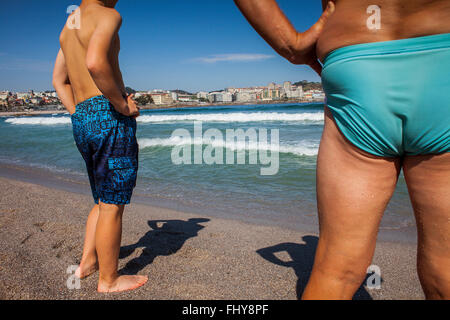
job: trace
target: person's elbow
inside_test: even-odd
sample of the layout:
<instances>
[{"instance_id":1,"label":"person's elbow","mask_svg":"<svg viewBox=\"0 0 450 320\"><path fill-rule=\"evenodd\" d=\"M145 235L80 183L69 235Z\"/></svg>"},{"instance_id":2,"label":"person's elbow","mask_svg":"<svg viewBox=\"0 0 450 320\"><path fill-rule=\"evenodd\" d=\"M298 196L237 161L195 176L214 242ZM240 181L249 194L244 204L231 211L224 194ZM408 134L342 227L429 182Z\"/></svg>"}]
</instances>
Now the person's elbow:
<instances>
[{"instance_id":1,"label":"person's elbow","mask_svg":"<svg viewBox=\"0 0 450 320\"><path fill-rule=\"evenodd\" d=\"M102 57L98 55L92 54L93 55L88 55L86 59L86 66L91 75L95 77L96 76L100 75L104 72L108 65L108 63L107 59Z\"/></svg>"},{"instance_id":2,"label":"person's elbow","mask_svg":"<svg viewBox=\"0 0 450 320\"><path fill-rule=\"evenodd\" d=\"M296 65L303 64L301 51L300 46L300 35L298 32L287 41L283 43L279 50L280 55L291 63Z\"/></svg>"},{"instance_id":3,"label":"person's elbow","mask_svg":"<svg viewBox=\"0 0 450 320\"><path fill-rule=\"evenodd\" d=\"M298 55L294 54L290 55L285 56L285 59L289 61L292 64L296 65L300 65L305 64L301 59L302 58Z\"/></svg>"},{"instance_id":4,"label":"person's elbow","mask_svg":"<svg viewBox=\"0 0 450 320\"><path fill-rule=\"evenodd\" d=\"M55 80L54 78L52 81L52 85L55 90L57 90L58 86L58 84Z\"/></svg>"},{"instance_id":5,"label":"person's elbow","mask_svg":"<svg viewBox=\"0 0 450 320\"><path fill-rule=\"evenodd\" d=\"M54 75L52 79L52 83L53 87L56 91L58 91L64 86L65 82L59 77Z\"/></svg>"}]
</instances>

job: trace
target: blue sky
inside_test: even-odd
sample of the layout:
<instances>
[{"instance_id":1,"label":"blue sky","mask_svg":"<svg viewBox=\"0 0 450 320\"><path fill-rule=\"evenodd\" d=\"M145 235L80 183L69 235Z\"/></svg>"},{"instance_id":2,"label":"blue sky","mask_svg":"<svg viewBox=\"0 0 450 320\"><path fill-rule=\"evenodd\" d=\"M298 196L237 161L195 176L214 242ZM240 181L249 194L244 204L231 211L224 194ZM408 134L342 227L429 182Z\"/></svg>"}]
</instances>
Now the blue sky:
<instances>
[{"instance_id":1,"label":"blue sky","mask_svg":"<svg viewBox=\"0 0 450 320\"><path fill-rule=\"evenodd\" d=\"M121 66L126 85L138 90L161 89L182 89L193 92L204 90L210 91L227 87L239 87L257 85L265 85L273 81L279 83L286 80L295 81L304 80L319 81L319 77L307 67L293 65L277 55L259 36L251 27L231 0L119 0L117 8L123 17L123 26L120 32L122 47L120 58ZM43 90L51 89L51 76L54 59L59 48L58 36L65 23L67 17L66 10L69 5L80 4L80 0L12 0L2 1L0 13L0 90L8 90L19 91L32 89ZM278 0L279 4L298 30L305 30L319 18L321 13L321 5L319 0Z\"/></svg>"}]
</instances>

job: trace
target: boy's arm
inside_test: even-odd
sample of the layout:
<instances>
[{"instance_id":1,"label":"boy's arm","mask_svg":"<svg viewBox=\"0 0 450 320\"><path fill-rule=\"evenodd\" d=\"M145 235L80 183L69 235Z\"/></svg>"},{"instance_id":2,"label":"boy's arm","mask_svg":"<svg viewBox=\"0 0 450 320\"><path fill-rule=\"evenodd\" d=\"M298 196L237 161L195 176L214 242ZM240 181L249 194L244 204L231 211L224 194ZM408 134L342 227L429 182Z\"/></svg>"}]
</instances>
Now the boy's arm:
<instances>
[{"instance_id":1,"label":"boy's arm","mask_svg":"<svg viewBox=\"0 0 450 320\"><path fill-rule=\"evenodd\" d=\"M260 35L282 56L294 64L306 64L312 67L317 73L321 74L321 65L318 63L315 51L315 45L328 18L334 10L334 3L330 1L326 9L316 24L306 31L302 33L298 33L279 7L276 0L234 0L236 4L249 22Z\"/></svg>"},{"instance_id":2,"label":"boy's arm","mask_svg":"<svg viewBox=\"0 0 450 320\"><path fill-rule=\"evenodd\" d=\"M132 116L136 115L138 111L134 105L128 103L122 88L116 82L112 65L109 56L112 44L119 31L122 21L120 15L116 12L111 10L102 16L97 23L96 28L91 37L87 51L86 62L87 67L94 81L99 89L112 104L117 111L125 115Z\"/></svg>"},{"instance_id":3,"label":"boy's arm","mask_svg":"<svg viewBox=\"0 0 450 320\"><path fill-rule=\"evenodd\" d=\"M75 111L75 103L71 84L69 79L65 61L64 55L61 49L60 49L57 56L53 73L53 86L57 92L58 96L62 103L70 114L73 114Z\"/></svg>"},{"instance_id":4,"label":"boy's arm","mask_svg":"<svg viewBox=\"0 0 450 320\"><path fill-rule=\"evenodd\" d=\"M126 89L125 86L123 79L122 73L120 69L119 59L119 55L116 55L114 58L113 65L114 63L114 69L116 72L115 78L118 79L119 83L118 82L119 87L123 93L123 94L127 95ZM120 47L120 38L119 41L119 49Z\"/></svg>"}]
</instances>

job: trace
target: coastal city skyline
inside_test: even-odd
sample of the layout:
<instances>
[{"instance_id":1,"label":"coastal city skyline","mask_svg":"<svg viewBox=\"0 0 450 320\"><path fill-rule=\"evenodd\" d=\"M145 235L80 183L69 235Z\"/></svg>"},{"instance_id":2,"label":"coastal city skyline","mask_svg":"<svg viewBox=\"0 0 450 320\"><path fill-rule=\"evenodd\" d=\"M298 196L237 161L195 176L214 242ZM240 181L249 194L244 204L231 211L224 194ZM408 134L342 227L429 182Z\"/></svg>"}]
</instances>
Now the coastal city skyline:
<instances>
[{"instance_id":1,"label":"coastal city skyline","mask_svg":"<svg viewBox=\"0 0 450 320\"><path fill-rule=\"evenodd\" d=\"M319 81L320 77L306 66L296 66L275 54L272 50L249 25L232 1L180 1L146 1L136 0L131 6L129 1L119 1L117 7L124 21L120 34L122 45L120 61L125 83L136 90L144 90L151 88L183 89L190 92L209 91L230 87L248 87L256 84L265 85L271 82L281 83L287 80L305 79L309 81ZM0 45L0 90L22 92L31 89L38 91L52 90L51 78L54 61L59 47L58 38L67 18L67 8L71 5L79 5L81 0L48 0L44 5L38 1L17 0L6 3L0 13L0 34L2 38ZM305 30L319 18L321 13L320 1L308 3L300 1L280 0L279 4L298 30Z\"/></svg>"},{"instance_id":2,"label":"coastal city skyline","mask_svg":"<svg viewBox=\"0 0 450 320\"><path fill-rule=\"evenodd\" d=\"M137 102L141 105L154 105L159 106L170 105L202 105L238 103L244 104L249 103L273 103L286 101L297 102L319 102L324 100L324 94L320 83L304 80L293 83L289 80L279 84L272 82L265 86L255 86L239 88L237 87L230 87L219 90L207 91L203 90L193 93L178 89L172 90L155 89L137 91L127 86L128 93L133 93ZM6 90L0 91L0 110L7 111L21 111L29 109L42 108L46 106L57 106L62 109L61 103L55 90L36 91L32 90L17 92Z\"/></svg>"}]
</instances>

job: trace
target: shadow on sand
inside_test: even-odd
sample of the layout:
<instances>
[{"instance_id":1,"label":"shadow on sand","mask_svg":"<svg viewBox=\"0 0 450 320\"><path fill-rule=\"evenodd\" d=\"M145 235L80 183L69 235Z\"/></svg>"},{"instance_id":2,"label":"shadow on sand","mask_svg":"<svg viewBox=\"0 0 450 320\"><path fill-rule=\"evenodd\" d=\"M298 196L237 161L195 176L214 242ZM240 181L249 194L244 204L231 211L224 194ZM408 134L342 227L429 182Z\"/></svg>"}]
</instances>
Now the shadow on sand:
<instances>
[{"instance_id":1,"label":"shadow on sand","mask_svg":"<svg viewBox=\"0 0 450 320\"><path fill-rule=\"evenodd\" d=\"M183 245L189 239L197 236L199 231L205 227L199 223L204 223L210 221L210 219L202 218L192 218L186 221L182 220L149 220L148 224L151 230L146 233L137 243L130 245L121 247L119 258L122 259L127 257L133 253L137 248L143 248L142 253L137 257L129 261L119 272L123 274L136 274L148 265L152 263L157 256L167 256L176 253Z\"/></svg>"},{"instance_id":2,"label":"shadow on sand","mask_svg":"<svg viewBox=\"0 0 450 320\"><path fill-rule=\"evenodd\" d=\"M304 244L292 243L283 243L270 247L257 250L257 253L266 260L275 264L286 267L293 268L298 279L296 287L297 298L300 299L302 295L310 276L313 265L316 249L318 242L318 236L305 236L301 238L305 242ZM360 300L372 300L372 298L365 288L362 285L355 294L353 299ZM286 252L290 257L291 261L284 261L277 257L276 254L282 252Z\"/></svg>"}]
</instances>

